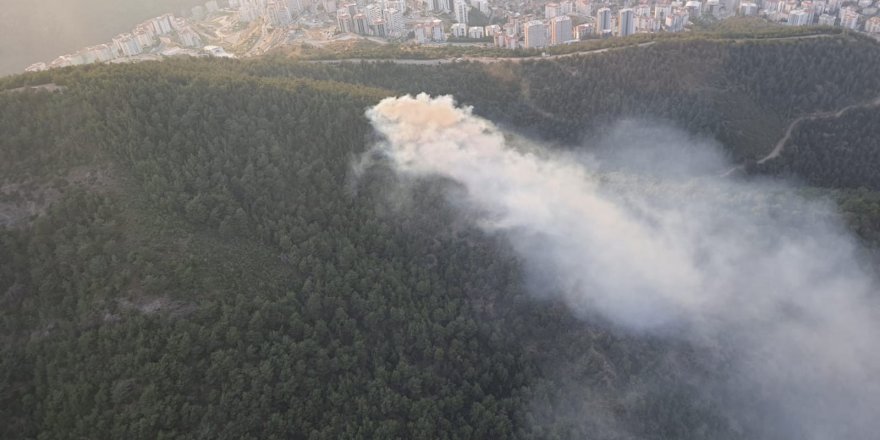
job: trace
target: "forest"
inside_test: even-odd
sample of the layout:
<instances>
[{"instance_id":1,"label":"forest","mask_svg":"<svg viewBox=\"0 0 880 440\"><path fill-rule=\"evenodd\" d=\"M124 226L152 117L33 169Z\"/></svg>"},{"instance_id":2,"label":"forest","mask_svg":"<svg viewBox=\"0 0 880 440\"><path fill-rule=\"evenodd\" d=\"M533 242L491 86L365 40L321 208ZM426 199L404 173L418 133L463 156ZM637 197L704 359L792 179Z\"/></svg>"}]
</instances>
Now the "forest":
<instances>
[{"instance_id":1,"label":"forest","mask_svg":"<svg viewBox=\"0 0 880 440\"><path fill-rule=\"evenodd\" d=\"M385 97L408 93L453 94L459 102L516 133L567 149L587 148L605 125L621 119L660 120L722 144L733 161L750 163L766 154L795 119L812 113L834 111L880 94L880 45L850 34L799 40L765 41L712 40L670 41L587 56L515 63L414 66L389 62L322 64L277 55L255 60L181 59L126 65L95 65L0 79L0 422L0 438L222 438L237 439L440 438L751 439L768 437L759 428L734 424L698 389L701 382L727 373L692 346L626 332L599 320L586 323L572 317L561 303L537 300L526 291L521 264L499 238L465 226L445 201L444 182L423 182L393 200L394 176L377 172L354 179L351 163L376 140L363 111ZM749 172L801 178L805 192L835 201L867 248L880 245L880 195L877 179L878 107L801 126L780 158ZM11 91L19 87L49 83L65 87L61 92Z\"/></svg>"}]
</instances>

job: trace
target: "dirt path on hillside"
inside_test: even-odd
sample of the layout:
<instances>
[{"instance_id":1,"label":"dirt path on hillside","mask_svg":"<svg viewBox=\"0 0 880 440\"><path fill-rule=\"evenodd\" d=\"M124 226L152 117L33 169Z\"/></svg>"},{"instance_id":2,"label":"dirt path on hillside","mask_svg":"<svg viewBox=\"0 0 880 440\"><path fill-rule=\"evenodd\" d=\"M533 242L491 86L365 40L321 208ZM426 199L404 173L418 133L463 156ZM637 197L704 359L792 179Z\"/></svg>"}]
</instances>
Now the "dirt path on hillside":
<instances>
[{"instance_id":1,"label":"dirt path on hillside","mask_svg":"<svg viewBox=\"0 0 880 440\"><path fill-rule=\"evenodd\" d=\"M880 106L880 96L869 101L850 105L841 109L836 111L818 112L806 115L794 120L788 127L783 138L780 139L769 154L756 162L760 165L781 155L785 147L798 125L805 121L812 121L820 119L827 119L832 118L836 119L842 117L849 111L859 108L868 108Z\"/></svg>"},{"instance_id":2,"label":"dirt path on hillside","mask_svg":"<svg viewBox=\"0 0 880 440\"><path fill-rule=\"evenodd\" d=\"M817 112L802 116L796 119L789 124L784 135L774 146L770 153L755 162L759 165L779 157L783 152L795 129L802 123L806 121L812 121L821 119L840 118L850 111L860 108L865 108L880 107L880 95L868 101L850 105L835 111ZM745 170L745 165L738 165L723 173L720 177L728 177Z\"/></svg>"}]
</instances>

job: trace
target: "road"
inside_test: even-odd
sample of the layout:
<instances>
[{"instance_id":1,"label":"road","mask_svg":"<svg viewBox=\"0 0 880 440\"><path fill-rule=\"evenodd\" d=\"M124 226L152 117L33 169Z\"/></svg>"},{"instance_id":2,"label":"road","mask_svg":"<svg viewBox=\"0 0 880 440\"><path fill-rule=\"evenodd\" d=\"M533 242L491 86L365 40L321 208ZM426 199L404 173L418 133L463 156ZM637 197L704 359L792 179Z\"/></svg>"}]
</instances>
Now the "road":
<instances>
[{"instance_id":1,"label":"road","mask_svg":"<svg viewBox=\"0 0 880 440\"><path fill-rule=\"evenodd\" d=\"M588 50L564 54L542 56L540 55L524 57L460 57L436 59L397 59L393 58L385 59L352 58L324 60L310 60L308 62L326 64L373 62L377 63L388 62L397 64L420 65L437 65L459 61L463 61L482 63L486 64L504 62L517 62L539 60L551 60L584 55L591 55L609 52L610 51L619 50L637 47L647 47L655 44L657 42L652 41L631 45L598 49Z\"/></svg>"},{"instance_id":2,"label":"road","mask_svg":"<svg viewBox=\"0 0 880 440\"><path fill-rule=\"evenodd\" d=\"M806 115L796 119L789 124L784 135L775 145L771 152L757 161L759 165L779 157L783 152L794 131L802 122L830 118L838 118L842 117L849 111L859 108L863 108L880 107L880 96L871 100L850 105L835 111L817 112ZM745 165L738 165L723 173L720 177L727 177L736 174L745 170Z\"/></svg>"},{"instance_id":3,"label":"road","mask_svg":"<svg viewBox=\"0 0 880 440\"><path fill-rule=\"evenodd\" d=\"M307 62L327 64L373 62L377 63L388 62L397 64L418 65L437 65L455 62L456 60L482 63L486 64L504 62L517 62L539 60L551 60L588 55L592 55L638 47L646 47L654 45L656 41L606 48L587 50L563 54L543 56L538 55L525 57L459 57L436 59L400 59L390 58L386 59L356 58L317 60L311 60ZM750 41L772 41L795 40L835 37L835 34L815 34L813 35L759 38L706 38L713 41L730 41L740 43Z\"/></svg>"},{"instance_id":4,"label":"road","mask_svg":"<svg viewBox=\"0 0 880 440\"><path fill-rule=\"evenodd\" d=\"M30 86L22 87L3 91L2 93L11 93L27 91L31 91L44 90L50 92L64 92L66 89L66 87L57 85L53 83L43 84L44 85Z\"/></svg>"},{"instance_id":5,"label":"road","mask_svg":"<svg viewBox=\"0 0 880 440\"><path fill-rule=\"evenodd\" d=\"M841 109L836 111L818 112L806 115L794 120L788 127L783 138L780 139L768 155L758 160L757 164L762 164L768 161L776 158L780 156L796 127L805 121L813 121L818 119L835 118L840 118L848 112L854 109L861 108L868 108L880 106L880 96L869 101L850 105Z\"/></svg>"}]
</instances>

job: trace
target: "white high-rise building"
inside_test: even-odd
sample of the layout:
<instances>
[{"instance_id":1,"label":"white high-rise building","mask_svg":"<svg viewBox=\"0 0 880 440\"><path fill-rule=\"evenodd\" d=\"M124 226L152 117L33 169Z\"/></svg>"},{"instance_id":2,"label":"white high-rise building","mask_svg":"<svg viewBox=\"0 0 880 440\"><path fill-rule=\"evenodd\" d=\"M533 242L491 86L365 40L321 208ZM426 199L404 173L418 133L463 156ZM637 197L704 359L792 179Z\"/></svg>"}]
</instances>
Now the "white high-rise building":
<instances>
[{"instance_id":1,"label":"white high-rise building","mask_svg":"<svg viewBox=\"0 0 880 440\"><path fill-rule=\"evenodd\" d=\"M618 32L618 36L624 37L635 34L635 15L633 10L628 8L619 10Z\"/></svg>"},{"instance_id":2,"label":"white high-rise building","mask_svg":"<svg viewBox=\"0 0 880 440\"><path fill-rule=\"evenodd\" d=\"M124 56L129 57L141 54L142 52L142 48L136 38L131 34L121 34L111 40L115 48Z\"/></svg>"},{"instance_id":3,"label":"white high-rise building","mask_svg":"<svg viewBox=\"0 0 880 440\"><path fill-rule=\"evenodd\" d=\"M846 28L854 30L858 30L858 21L860 17L860 14L851 10L849 10L841 14L841 19L840 26Z\"/></svg>"},{"instance_id":4,"label":"white high-rise building","mask_svg":"<svg viewBox=\"0 0 880 440\"><path fill-rule=\"evenodd\" d=\"M395 8L385 9L384 18L389 36L396 37L402 36L405 30L403 17L403 13L399 10Z\"/></svg>"},{"instance_id":5,"label":"white high-rise building","mask_svg":"<svg viewBox=\"0 0 880 440\"><path fill-rule=\"evenodd\" d=\"M158 35L164 35L169 33L173 31L172 22L172 18L173 18L170 14L166 14L155 18L151 20L151 22L154 28L154 32Z\"/></svg>"},{"instance_id":6,"label":"white high-rise building","mask_svg":"<svg viewBox=\"0 0 880 440\"><path fill-rule=\"evenodd\" d=\"M810 14L800 8L789 13L788 20L788 25L793 26L804 26L810 24L809 21Z\"/></svg>"},{"instance_id":7,"label":"white high-rise building","mask_svg":"<svg viewBox=\"0 0 880 440\"><path fill-rule=\"evenodd\" d=\"M102 62L111 60L115 58L112 48L107 44L103 44L94 46L90 49L94 55L97 61Z\"/></svg>"},{"instance_id":8,"label":"white high-rise building","mask_svg":"<svg viewBox=\"0 0 880 440\"><path fill-rule=\"evenodd\" d=\"M352 17L353 23L353 28L355 33L362 35L368 35L370 31L369 24L367 17L363 14L359 13Z\"/></svg>"},{"instance_id":9,"label":"white high-rise building","mask_svg":"<svg viewBox=\"0 0 880 440\"><path fill-rule=\"evenodd\" d=\"M454 8L450 8L449 1L445 0L425 0L425 7L426 11L433 12L451 12Z\"/></svg>"},{"instance_id":10,"label":"white high-rise building","mask_svg":"<svg viewBox=\"0 0 880 440\"><path fill-rule=\"evenodd\" d=\"M555 3L547 3L545 6L545 18L550 19L560 15L559 8L559 4Z\"/></svg>"},{"instance_id":11,"label":"white high-rise building","mask_svg":"<svg viewBox=\"0 0 880 440\"><path fill-rule=\"evenodd\" d=\"M880 17L875 16L867 20L865 24L865 31L869 33L876 34L880 34Z\"/></svg>"},{"instance_id":12,"label":"white high-rise building","mask_svg":"<svg viewBox=\"0 0 880 440\"><path fill-rule=\"evenodd\" d=\"M721 16L721 4L719 0L707 0L705 4L705 13L713 16L717 18Z\"/></svg>"},{"instance_id":13,"label":"white high-rise building","mask_svg":"<svg viewBox=\"0 0 880 440\"><path fill-rule=\"evenodd\" d=\"M467 25L468 21L468 13L470 8L465 0L455 0L454 6L456 19L458 23L461 23Z\"/></svg>"},{"instance_id":14,"label":"white high-rise building","mask_svg":"<svg viewBox=\"0 0 880 440\"><path fill-rule=\"evenodd\" d=\"M818 24L822 26L834 26L836 23L837 18L835 16L827 14L821 14L818 19Z\"/></svg>"},{"instance_id":15,"label":"white high-rise building","mask_svg":"<svg viewBox=\"0 0 880 440\"><path fill-rule=\"evenodd\" d=\"M428 42L428 36L426 32L426 28L424 24L418 23L413 28L414 38L418 44L424 44Z\"/></svg>"},{"instance_id":16,"label":"white high-rise building","mask_svg":"<svg viewBox=\"0 0 880 440\"><path fill-rule=\"evenodd\" d=\"M450 28L450 33L453 37L458 38L463 38L467 36L467 25L463 23L453 23Z\"/></svg>"},{"instance_id":17,"label":"white high-rise building","mask_svg":"<svg viewBox=\"0 0 880 440\"><path fill-rule=\"evenodd\" d=\"M542 48L547 46L546 35L546 27L542 21L534 20L533 21L527 22L524 27L524 48Z\"/></svg>"},{"instance_id":18,"label":"white high-rise building","mask_svg":"<svg viewBox=\"0 0 880 440\"><path fill-rule=\"evenodd\" d=\"M371 25L372 34L376 36L384 38L388 36L388 32L386 23L383 19L379 19L374 22Z\"/></svg>"},{"instance_id":19,"label":"white high-rise building","mask_svg":"<svg viewBox=\"0 0 880 440\"><path fill-rule=\"evenodd\" d=\"M689 19L689 15L686 9L682 9L674 12L670 15L666 17L666 30L670 32L682 32Z\"/></svg>"},{"instance_id":20,"label":"white high-rise building","mask_svg":"<svg viewBox=\"0 0 880 440\"><path fill-rule=\"evenodd\" d=\"M181 44L187 47L201 47L202 43L201 39L198 34L191 29L189 28L178 31L178 38Z\"/></svg>"},{"instance_id":21,"label":"white high-rise building","mask_svg":"<svg viewBox=\"0 0 880 440\"><path fill-rule=\"evenodd\" d=\"M443 23L440 19L435 19L430 22L431 30L431 39L438 42L447 40L445 34L443 30Z\"/></svg>"},{"instance_id":22,"label":"white high-rise building","mask_svg":"<svg viewBox=\"0 0 880 440\"><path fill-rule=\"evenodd\" d=\"M611 12L610 8L602 8L597 11L595 30L597 34L601 36L605 36L611 33L612 29L611 18Z\"/></svg>"},{"instance_id":23,"label":"white high-rise building","mask_svg":"<svg viewBox=\"0 0 880 440\"><path fill-rule=\"evenodd\" d=\"M364 9L364 14L366 17L367 21L371 24L377 20L383 18L382 12L378 4L368 4Z\"/></svg>"},{"instance_id":24,"label":"white high-rise building","mask_svg":"<svg viewBox=\"0 0 880 440\"><path fill-rule=\"evenodd\" d=\"M564 0L559 3L559 15L566 15L571 14L575 12L573 2L570 0Z\"/></svg>"},{"instance_id":25,"label":"white high-rise building","mask_svg":"<svg viewBox=\"0 0 880 440\"><path fill-rule=\"evenodd\" d=\"M581 24L575 27L574 35L577 40L583 40L588 39L590 35L594 33L593 26L594 25L587 23Z\"/></svg>"},{"instance_id":26,"label":"white high-rise building","mask_svg":"<svg viewBox=\"0 0 880 440\"><path fill-rule=\"evenodd\" d=\"M739 13L743 16L753 16L757 15L758 9L757 4L752 2L744 2L740 4L740 8Z\"/></svg>"},{"instance_id":27,"label":"white high-rise building","mask_svg":"<svg viewBox=\"0 0 880 440\"><path fill-rule=\"evenodd\" d=\"M349 14L347 9L344 8L337 11L337 29L342 33L347 33L354 32L353 27L352 15Z\"/></svg>"},{"instance_id":28,"label":"white high-rise building","mask_svg":"<svg viewBox=\"0 0 880 440\"><path fill-rule=\"evenodd\" d=\"M151 47L155 44L155 40L152 33L146 31L142 29L137 29L133 34L138 41L139 44L142 48Z\"/></svg>"},{"instance_id":29,"label":"white high-rise building","mask_svg":"<svg viewBox=\"0 0 880 440\"><path fill-rule=\"evenodd\" d=\"M569 16L558 16L551 19L550 28L550 45L556 45L561 44L574 39L572 33L572 22Z\"/></svg>"},{"instance_id":30,"label":"white high-rise building","mask_svg":"<svg viewBox=\"0 0 880 440\"><path fill-rule=\"evenodd\" d=\"M654 16L655 20L660 22L664 22L667 16L671 15L672 11L672 7L669 5L659 5L659 4L655 6L653 17Z\"/></svg>"}]
</instances>

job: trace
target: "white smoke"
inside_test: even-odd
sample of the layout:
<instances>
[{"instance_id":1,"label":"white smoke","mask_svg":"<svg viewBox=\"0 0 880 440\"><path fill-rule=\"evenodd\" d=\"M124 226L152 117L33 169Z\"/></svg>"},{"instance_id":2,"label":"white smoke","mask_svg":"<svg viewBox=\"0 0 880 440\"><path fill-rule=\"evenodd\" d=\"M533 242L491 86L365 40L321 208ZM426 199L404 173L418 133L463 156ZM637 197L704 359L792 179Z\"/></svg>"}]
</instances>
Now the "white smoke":
<instances>
[{"instance_id":1,"label":"white smoke","mask_svg":"<svg viewBox=\"0 0 880 440\"><path fill-rule=\"evenodd\" d=\"M385 141L377 145L398 173L412 177L439 176L458 182L466 191L466 202L480 217L479 228L505 236L527 265L531 284L545 294L559 295L579 317L600 316L626 329L686 339L705 347L720 346L736 353L734 382L741 395L732 397L729 417L737 424L769 424L748 429L776 438L823 439L864 439L880 433L880 334L874 280L859 266L857 245L840 225L834 210L822 202L809 202L780 184L736 182L716 176L725 164L716 147L665 128L624 122L599 145L595 158L514 147L492 123L474 116L469 108L456 108L452 96L433 98L423 95L385 99L366 114Z\"/></svg>"}]
</instances>

